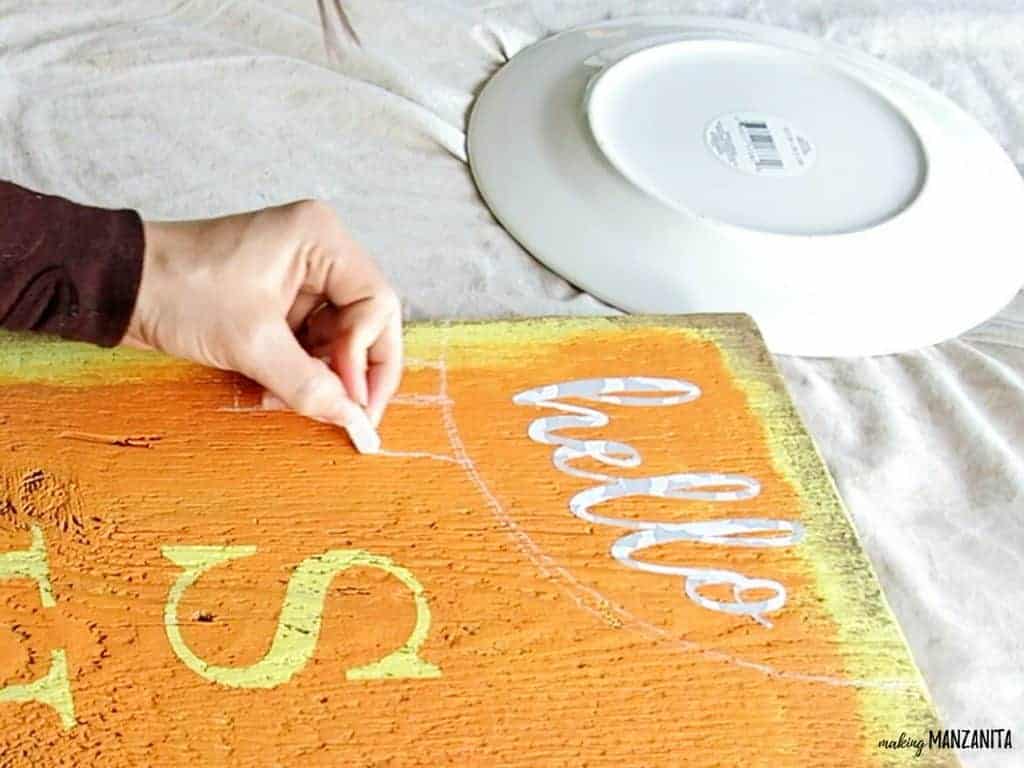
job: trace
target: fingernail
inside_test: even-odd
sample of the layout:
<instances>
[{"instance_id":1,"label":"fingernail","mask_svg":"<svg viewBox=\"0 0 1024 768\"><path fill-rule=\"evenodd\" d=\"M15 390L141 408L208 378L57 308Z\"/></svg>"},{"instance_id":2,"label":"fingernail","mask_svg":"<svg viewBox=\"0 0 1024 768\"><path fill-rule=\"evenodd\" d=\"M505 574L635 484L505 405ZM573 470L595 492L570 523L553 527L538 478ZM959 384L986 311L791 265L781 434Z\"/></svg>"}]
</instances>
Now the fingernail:
<instances>
[{"instance_id":1,"label":"fingernail","mask_svg":"<svg viewBox=\"0 0 1024 768\"><path fill-rule=\"evenodd\" d=\"M351 393L358 404L364 409L366 409L368 405L368 389L365 382L360 386L356 386L356 393Z\"/></svg>"},{"instance_id":2,"label":"fingernail","mask_svg":"<svg viewBox=\"0 0 1024 768\"><path fill-rule=\"evenodd\" d=\"M366 413L370 421L374 428L378 428L382 419L384 407L378 405L378 406L372 409L367 409Z\"/></svg>"},{"instance_id":3,"label":"fingernail","mask_svg":"<svg viewBox=\"0 0 1024 768\"><path fill-rule=\"evenodd\" d=\"M362 454L373 454L378 452L381 446L381 440L365 413L360 410L357 416L353 418L344 426L355 448Z\"/></svg>"},{"instance_id":4,"label":"fingernail","mask_svg":"<svg viewBox=\"0 0 1024 768\"><path fill-rule=\"evenodd\" d=\"M287 410L287 406L285 402L273 394L268 391L265 391L261 400L261 406L263 410L276 411Z\"/></svg>"}]
</instances>

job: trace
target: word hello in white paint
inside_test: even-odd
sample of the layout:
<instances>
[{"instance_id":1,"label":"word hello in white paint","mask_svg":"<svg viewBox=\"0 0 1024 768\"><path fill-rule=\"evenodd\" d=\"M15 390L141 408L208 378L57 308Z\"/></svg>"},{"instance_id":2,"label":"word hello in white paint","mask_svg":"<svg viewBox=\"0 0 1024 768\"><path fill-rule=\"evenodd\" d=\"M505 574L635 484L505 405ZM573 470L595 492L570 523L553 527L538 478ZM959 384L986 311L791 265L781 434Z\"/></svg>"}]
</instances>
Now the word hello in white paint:
<instances>
[{"instance_id":1,"label":"word hello in white paint","mask_svg":"<svg viewBox=\"0 0 1024 768\"><path fill-rule=\"evenodd\" d=\"M512 402L556 410L566 415L539 417L529 425L528 436L535 442L554 446L553 465L568 475L595 480L600 484L575 494L568 503L572 514L586 522L634 530L612 543L611 556L623 565L646 572L683 577L685 595L698 606L718 612L748 616L768 627L772 625L763 615L783 608L787 595L785 587L775 579L751 578L732 570L689 567L648 562L634 558L635 553L663 544L682 541L738 547L785 547L801 541L804 531L799 522L760 518L744 518L688 522L662 522L614 518L593 513L592 508L615 499L640 496L711 502L735 502L758 497L761 487L757 480L746 475L709 472L689 472L627 479L581 469L572 462L586 457L609 467L632 468L643 463L637 449L625 443L605 440L581 440L557 434L561 429L605 427L610 419L599 410L558 401L565 397L632 407L674 406L691 402L702 396L700 388L692 382L670 378L630 377L583 379L526 390L515 395ZM701 591L720 584L732 588L732 601L713 599ZM744 594L755 591L771 593L763 599L744 601Z\"/></svg>"}]
</instances>

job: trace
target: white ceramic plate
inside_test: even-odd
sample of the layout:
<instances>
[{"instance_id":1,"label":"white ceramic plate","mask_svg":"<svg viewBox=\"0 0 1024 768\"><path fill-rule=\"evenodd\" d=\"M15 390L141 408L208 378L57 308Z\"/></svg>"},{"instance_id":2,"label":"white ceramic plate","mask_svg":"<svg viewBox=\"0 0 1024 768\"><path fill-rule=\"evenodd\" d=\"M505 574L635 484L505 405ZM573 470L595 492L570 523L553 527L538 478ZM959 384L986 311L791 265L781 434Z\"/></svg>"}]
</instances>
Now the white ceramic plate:
<instances>
[{"instance_id":1,"label":"white ceramic plate","mask_svg":"<svg viewBox=\"0 0 1024 768\"><path fill-rule=\"evenodd\" d=\"M1024 282L1024 238L1016 222L1024 221L1024 183L1009 158L978 124L952 102L902 72L860 53L779 29L722 19L675 17L621 20L568 31L521 51L486 85L474 107L469 124L469 161L480 192L500 222L534 256L582 288L626 311L656 313L745 312L754 316L774 352L818 356L881 354L928 345L958 335L1000 310Z\"/></svg>"}]
</instances>

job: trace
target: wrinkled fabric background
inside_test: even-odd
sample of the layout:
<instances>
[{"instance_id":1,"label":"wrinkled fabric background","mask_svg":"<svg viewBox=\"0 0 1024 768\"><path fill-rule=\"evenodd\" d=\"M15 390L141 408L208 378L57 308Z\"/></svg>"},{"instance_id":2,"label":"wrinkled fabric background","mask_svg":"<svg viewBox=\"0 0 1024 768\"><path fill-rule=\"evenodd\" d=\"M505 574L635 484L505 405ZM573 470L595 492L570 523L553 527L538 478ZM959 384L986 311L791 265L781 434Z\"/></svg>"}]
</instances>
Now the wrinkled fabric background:
<instances>
[{"instance_id":1,"label":"wrinkled fabric background","mask_svg":"<svg viewBox=\"0 0 1024 768\"><path fill-rule=\"evenodd\" d=\"M739 17L799 30L861 49L914 74L971 112L1024 168L1024 3L1013 0L817 0L662 2L579 1L343 0L343 13L329 0L320 14L316 0L28 3L0 0L0 177L92 204L136 207L149 218L204 217L308 197L327 198L396 282L411 318L610 313L609 309L532 261L494 221L474 189L464 158L464 127L473 96L492 73L521 48L553 32L591 21L638 14L691 13ZM946 724L951 727L1013 727L1020 746L1012 753L966 753L966 766L1024 765L1024 347L1024 295L995 318L954 341L904 355L848 360L778 359L793 397L820 447Z\"/></svg>"}]
</instances>

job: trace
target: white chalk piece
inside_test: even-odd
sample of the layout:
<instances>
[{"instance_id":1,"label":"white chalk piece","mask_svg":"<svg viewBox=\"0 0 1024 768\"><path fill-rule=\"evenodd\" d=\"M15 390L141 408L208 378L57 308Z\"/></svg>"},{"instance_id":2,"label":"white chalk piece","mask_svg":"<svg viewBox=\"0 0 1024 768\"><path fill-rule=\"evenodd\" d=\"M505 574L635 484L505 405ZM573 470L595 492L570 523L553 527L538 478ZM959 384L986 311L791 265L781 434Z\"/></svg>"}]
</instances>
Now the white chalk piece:
<instances>
[{"instance_id":1,"label":"white chalk piece","mask_svg":"<svg viewBox=\"0 0 1024 768\"><path fill-rule=\"evenodd\" d=\"M375 454L380 450L381 442L379 435L372 425L367 415L360 409L359 416L348 423L345 428L356 450L362 454Z\"/></svg>"},{"instance_id":2,"label":"white chalk piece","mask_svg":"<svg viewBox=\"0 0 1024 768\"><path fill-rule=\"evenodd\" d=\"M522 50L487 83L473 107L468 130L469 160L479 191L496 217L529 252L571 282L623 310L645 313L743 312L753 316L773 352L817 356L883 354L932 344L960 334L999 311L1024 283L1020 219L1024 204L1024 183L1010 158L976 121L948 99L907 74L856 50L781 29L710 17L653 17L611 21L567 31Z\"/></svg>"}]
</instances>

